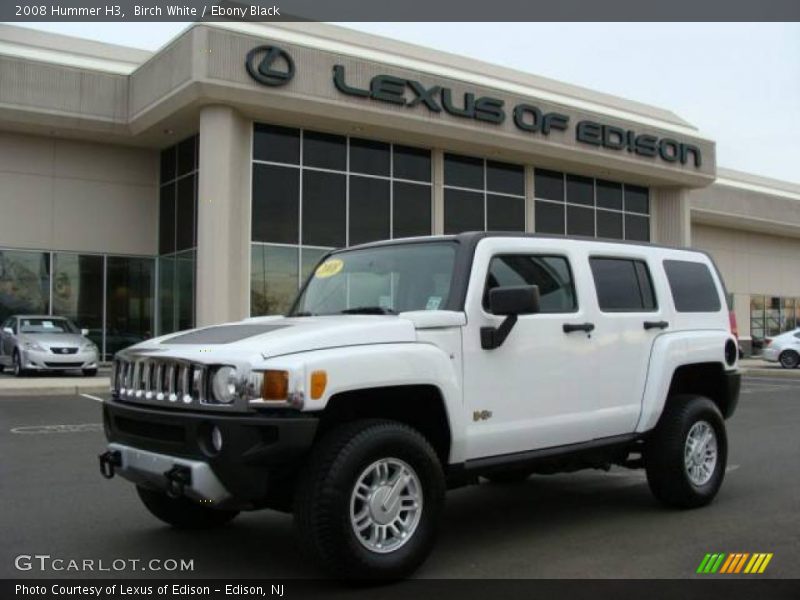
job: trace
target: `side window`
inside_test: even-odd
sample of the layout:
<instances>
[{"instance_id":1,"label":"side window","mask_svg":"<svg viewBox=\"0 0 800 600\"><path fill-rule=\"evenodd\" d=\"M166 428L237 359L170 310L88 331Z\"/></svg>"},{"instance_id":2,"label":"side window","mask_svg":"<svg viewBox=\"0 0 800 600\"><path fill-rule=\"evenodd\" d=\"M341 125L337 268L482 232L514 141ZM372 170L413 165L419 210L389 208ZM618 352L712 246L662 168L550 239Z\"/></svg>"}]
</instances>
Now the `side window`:
<instances>
[{"instance_id":1,"label":"side window","mask_svg":"<svg viewBox=\"0 0 800 600\"><path fill-rule=\"evenodd\" d=\"M577 310L577 304L572 273L567 258L559 256L531 255L503 255L493 257L489 267L483 299L483 307L488 310L489 290L497 287L531 285L538 285L540 294L541 313L552 313L573 312Z\"/></svg>"},{"instance_id":2,"label":"side window","mask_svg":"<svg viewBox=\"0 0 800 600\"><path fill-rule=\"evenodd\" d=\"M605 312L643 312L656 310L657 304L649 271L645 262L640 260L615 258L589 258L600 309Z\"/></svg>"},{"instance_id":3,"label":"side window","mask_svg":"<svg viewBox=\"0 0 800 600\"><path fill-rule=\"evenodd\" d=\"M676 260L665 260L663 264L667 276L676 310L680 312L718 312L721 307L720 298L714 281L707 265L702 263Z\"/></svg>"}]
</instances>

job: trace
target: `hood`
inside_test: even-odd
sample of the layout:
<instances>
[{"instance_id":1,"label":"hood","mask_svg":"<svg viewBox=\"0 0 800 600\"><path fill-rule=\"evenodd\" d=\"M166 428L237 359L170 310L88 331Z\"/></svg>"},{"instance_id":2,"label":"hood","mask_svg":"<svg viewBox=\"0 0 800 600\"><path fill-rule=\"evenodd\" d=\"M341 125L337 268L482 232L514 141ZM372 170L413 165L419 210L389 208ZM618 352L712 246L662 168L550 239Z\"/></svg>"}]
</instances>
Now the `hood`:
<instances>
[{"instance_id":1,"label":"hood","mask_svg":"<svg viewBox=\"0 0 800 600\"><path fill-rule=\"evenodd\" d=\"M52 347L78 347L89 341L80 334L62 333L25 333L21 335L21 340L35 342L47 348Z\"/></svg>"},{"instance_id":2,"label":"hood","mask_svg":"<svg viewBox=\"0 0 800 600\"><path fill-rule=\"evenodd\" d=\"M139 353L155 356L169 351L169 356L202 362L212 363L224 360L234 353L238 359L266 359L289 354L321 349L370 344L416 342L415 324L411 320L398 316L368 315L337 315L316 317L266 317L190 330L149 340L126 349L120 354Z\"/></svg>"}]
</instances>

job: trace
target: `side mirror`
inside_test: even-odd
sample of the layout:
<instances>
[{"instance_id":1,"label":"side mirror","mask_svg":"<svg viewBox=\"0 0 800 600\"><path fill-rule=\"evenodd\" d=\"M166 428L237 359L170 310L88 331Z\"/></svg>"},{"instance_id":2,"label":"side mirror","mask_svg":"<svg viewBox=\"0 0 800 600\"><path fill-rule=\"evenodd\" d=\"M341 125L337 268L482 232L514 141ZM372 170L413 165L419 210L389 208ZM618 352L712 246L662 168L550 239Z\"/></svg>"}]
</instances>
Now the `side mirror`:
<instances>
[{"instance_id":1,"label":"side mirror","mask_svg":"<svg viewBox=\"0 0 800 600\"><path fill-rule=\"evenodd\" d=\"M89 329L84 329L86 328L79 330L81 331L81 335L85 337L89 335Z\"/></svg>"},{"instance_id":2,"label":"side mirror","mask_svg":"<svg viewBox=\"0 0 800 600\"><path fill-rule=\"evenodd\" d=\"M7 334L12 335L14 334L13 329L8 327L4 327L2 331Z\"/></svg>"},{"instance_id":3,"label":"side mirror","mask_svg":"<svg viewBox=\"0 0 800 600\"><path fill-rule=\"evenodd\" d=\"M482 327L480 331L482 348L489 350L494 349L502 345L510 333L516 323L518 315L525 314L532 314L540 312L540 298L538 286L510 286L494 288L489 293L489 303L491 314L502 315L506 317L499 327Z\"/></svg>"}]
</instances>

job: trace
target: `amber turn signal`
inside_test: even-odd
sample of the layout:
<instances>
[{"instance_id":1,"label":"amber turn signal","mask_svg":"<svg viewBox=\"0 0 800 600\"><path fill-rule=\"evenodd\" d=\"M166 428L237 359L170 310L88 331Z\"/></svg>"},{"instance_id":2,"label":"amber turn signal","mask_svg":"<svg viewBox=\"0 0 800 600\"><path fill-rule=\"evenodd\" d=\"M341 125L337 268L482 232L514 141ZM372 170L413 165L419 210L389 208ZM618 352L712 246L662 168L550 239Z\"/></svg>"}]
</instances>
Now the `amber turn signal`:
<instances>
[{"instance_id":1,"label":"amber turn signal","mask_svg":"<svg viewBox=\"0 0 800 600\"><path fill-rule=\"evenodd\" d=\"M262 386L262 399L266 401L284 401L288 399L289 385L289 375L287 371L277 370L266 370L264 374Z\"/></svg>"},{"instance_id":2,"label":"amber turn signal","mask_svg":"<svg viewBox=\"0 0 800 600\"><path fill-rule=\"evenodd\" d=\"M320 399L323 395L325 391L327 383L327 373L323 370L316 371L313 371L311 375L311 384L310 389L311 395L311 399L316 400Z\"/></svg>"}]
</instances>

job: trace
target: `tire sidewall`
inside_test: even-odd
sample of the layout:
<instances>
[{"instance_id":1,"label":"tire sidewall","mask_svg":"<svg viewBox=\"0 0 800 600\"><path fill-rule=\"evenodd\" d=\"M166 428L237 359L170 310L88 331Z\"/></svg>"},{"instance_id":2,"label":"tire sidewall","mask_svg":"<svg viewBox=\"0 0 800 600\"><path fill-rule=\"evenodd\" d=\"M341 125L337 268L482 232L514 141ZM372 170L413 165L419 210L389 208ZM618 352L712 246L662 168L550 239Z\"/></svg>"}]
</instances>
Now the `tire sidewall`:
<instances>
[{"instance_id":1,"label":"tire sidewall","mask_svg":"<svg viewBox=\"0 0 800 600\"><path fill-rule=\"evenodd\" d=\"M788 369L797 368L800 363L800 355L792 350L784 350L779 357L779 361L782 368ZM789 356L794 359L792 363L788 365L784 363L783 356Z\"/></svg>"},{"instance_id":2,"label":"tire sidewall","mask_svg":"<svg viewBox=\"0 0 800 600\"><path fill-rule=\"evenodd\" d=\"M710 400L703 399L705 403L698 400L691 402L688 408L688 418L684 421L682 430L681 461L681 471L683 475L685 485L696 495L705 498L713 498L721 486L727 463L727 437L723 419L714 405L709 406ZM706 421L713 429L715 434L717 446L717 459L712 476L706 484L698 485L691 481L684 463L684 451L689 432L698 421Z\"/></svg>"}]
</instances>

